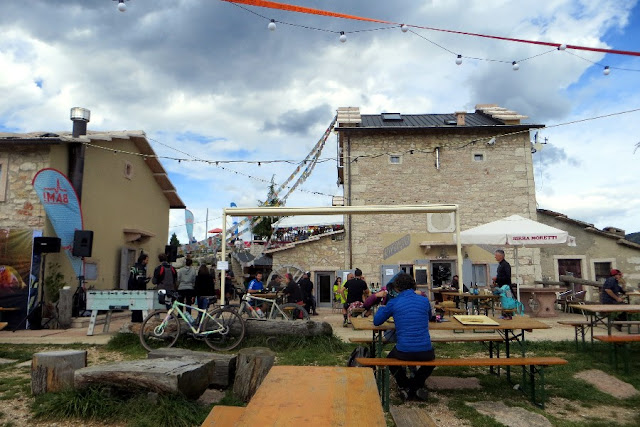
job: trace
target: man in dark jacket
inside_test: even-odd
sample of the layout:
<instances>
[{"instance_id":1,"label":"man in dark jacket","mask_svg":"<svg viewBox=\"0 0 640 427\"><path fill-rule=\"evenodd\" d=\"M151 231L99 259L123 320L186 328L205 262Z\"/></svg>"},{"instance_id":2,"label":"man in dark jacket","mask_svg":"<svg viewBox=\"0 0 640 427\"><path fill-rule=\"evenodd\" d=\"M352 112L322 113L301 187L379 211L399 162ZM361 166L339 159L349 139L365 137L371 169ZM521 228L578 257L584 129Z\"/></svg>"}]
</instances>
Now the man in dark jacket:
<instances>
[{"instance_id":1,"label":"man in dark jacket","mask_svg":"<svg viewBox=\"0 0 640 427\"><path fill-rule=\"evenodd\" d=\"M619 270L613 268L610 272L610 277L606 279L605 283L603 285L601 293L601 300L602 304L623 304L625 300L620 296L626 293L619 283L622 278L623 273ZM626 313L621 313L614 319L617 321L626 321L627 317ZM614 325L619 331L622 329L622 325Z\"/></svg>"},{"instance_id":2,"label":"man in dark jacket","mask_svg":"<svg viewBox=\"0 0 640 427\"><path fill-rule=\"evenodd\" d=\"M313 315L319 315L316 311L316 305L315 298L313 294L313 283L310 279L310 272L305 272L302 277L298 283L302 292L303 298L307 312Z\"/></svg>"},{"instance_id":3,"label":"man in dark jacket","mask_svg":"<svg viewBox=\"0 0 640 427\"><path fill-rule=\"evenodd\" d=\"M170 290L173 291L177 289L177 271L168 261L167 255L163 253L158 255L158 259L161 264L154 270L153 276L152 283L156 285L158 289Z\"/></svg>"},{"instance_id":4,"label":"man in dark jacket","mask_svg":"<svg viewBox=\"0 0 640 427\"><path fill-rule=\"evenodd\" d=\"M394 320L397 343L387 357L410 361L427 361L435 359L435 353L430 340L429 323L431 312L431 306L428 298L415 293L416 283L410 275L402 273L394 280L394 286L399 294L383 306L379 307L374 317L374 325L379 326L392 316ZM408 378L404 367L393 366L389 369L394 376L398 385L400 395L404 400L415 397L421 400L428 400L428 391L424 388L426 379L430 376L434 368L423 366L416 370L413 378Z\"/></svg>"},{"instance_id":5,"label":"man in dark jacket","mask_svg":"<svg viewBox=\"0 0 640 427\"><path fill-rule=\"evenodd\" d=\"M505 260L505 253L502 249L495 250L495 258L498 264L496 275L493 279L497 288L499 288L506 284L510 286L514 298L517 298L517 289L513 285L511 281L511 267L509 263Z\"/></svg>"},{"instance_id":6,"label":"man in dark jacket","mask_svg":"<svg viewBox=\"0 0 640 427\"><path fill-rule=\"evenodd\" d=\"M363 305L364 300L363 296L368 296L368 287L366 283L362 278L362 272L359 268L355 268L355 277L349 279L344 285L341 292L344 300L347 300L343 305L343 318L344 316L343 326L347 328L349 321L349 306L355 302L359 302Z\"/></svg>"}]
</instances>

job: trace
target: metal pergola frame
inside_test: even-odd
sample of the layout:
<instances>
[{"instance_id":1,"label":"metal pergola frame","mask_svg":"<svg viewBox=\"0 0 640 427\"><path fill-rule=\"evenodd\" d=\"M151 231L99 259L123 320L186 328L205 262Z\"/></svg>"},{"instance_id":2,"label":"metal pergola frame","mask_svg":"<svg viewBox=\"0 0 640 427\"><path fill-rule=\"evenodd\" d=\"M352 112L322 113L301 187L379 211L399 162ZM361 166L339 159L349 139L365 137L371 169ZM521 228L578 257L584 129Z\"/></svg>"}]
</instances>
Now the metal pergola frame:
<instances>
[{"instance_id":1,"label":"metal pergola frame","mask_svg":"<svg viewBox=\"0 0 640 427\"><path fill-rule=\"evenodd\" d=\"M314 215L349 215L394 214L441 213L455 212L455 237L457 256L457 273L459 277L459 283L463 283L462 266L462 257L460 231L459 208L457 204L434 204L430 205L386 205L352 206L310 207L276 207L224 208L222 216L222 236L226 236L227 224L227 216L237 217L246 216L291 216ZM221 304L225 305L225 274L221 274ZM222 261L226 261L226 241L224 237L222 241L221 256ZM461 293L463 288L461 285L459 290Z\"/></svg>"}]
</instances>

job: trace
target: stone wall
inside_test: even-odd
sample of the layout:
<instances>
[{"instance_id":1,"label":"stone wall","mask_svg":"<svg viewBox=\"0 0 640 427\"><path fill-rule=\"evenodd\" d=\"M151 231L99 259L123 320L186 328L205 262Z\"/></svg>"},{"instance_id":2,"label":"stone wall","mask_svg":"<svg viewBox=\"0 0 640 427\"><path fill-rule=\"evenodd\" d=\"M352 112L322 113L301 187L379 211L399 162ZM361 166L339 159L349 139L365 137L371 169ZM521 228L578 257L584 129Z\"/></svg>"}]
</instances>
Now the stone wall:
<instances>
[{"instance_id":1,"label":"stone wall","mask_svg":"<svg viewBox=\"0 0 640 427\"><path fill-rule=\"evenodd\" d=\"M536 204L531 152L528 132L506 137L499 137L493 145L485 144L492 135L486 131L456 128L449 133L429 134L385 131L376 133L350 133L351 158L358 160L345 165L345 192L347 204L351 190L351 205L404 204L432 204L437 203L458 204L462 230L515 214L530 218L536 218ZM427 229L426 214L416 215L353 215L351 226L353 243L352 266L361 268L367 277L378 277L382 262L383 245L379 234L389 232L424 233ZM400 156L399 164L391 163L389 153ZM348 266L350 262L348 243L344 262ZM528 273L534 270L525 265L524 271ZM342 154L350 155L345 147ZM345 219L345 227L349 228L349 222ZM436 150L439 164L436 168ZM348 230L344 241L348 242ZM525 282L534 279L525 277ZM530 261L537 262L534 256Z\"/></svg>"},{"instance_id":2,"label":"stone wall","mask_svg":"<svg viewBox=\"0 0 640 427\"><path fill-rule=\"evenodd\" d=\"M273 262L272 267L273 271L278 271L279 267L288 266L296 266L305 271L334 271L344 269L345 247L343 240L334 240L330 237L325 237L315 241L298 244L293 248L272 253Z\"/></svg>"},{"instance_id":3,"label":"stone wall","mask_svg":"<svg viewBox=\"0 0 640 427\"><path fill-rule=\"evenodd\" d=\"M0 223L3 228L20 228L45 229L45 212L32 185L32 181L36 173L43 168L49 167L49 147L19 146L12 145L10 150L0 148L0 158L8 159L8 172L5 202L0 202Z\"/></svg>"}]
</instances>

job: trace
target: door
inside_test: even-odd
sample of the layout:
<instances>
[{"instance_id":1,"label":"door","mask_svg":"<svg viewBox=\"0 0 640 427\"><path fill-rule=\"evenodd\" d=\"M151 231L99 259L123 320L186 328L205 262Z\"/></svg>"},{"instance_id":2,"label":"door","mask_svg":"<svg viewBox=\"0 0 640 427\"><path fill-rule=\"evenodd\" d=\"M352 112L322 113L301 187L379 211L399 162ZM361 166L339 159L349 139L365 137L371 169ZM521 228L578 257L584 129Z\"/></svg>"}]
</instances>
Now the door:
<instances>
[{"instance_id":1,"label":"door","mask_svg":"<svg viewBox=\"0 0 640 427\"><path fill-rule=\"evenodd\" d=\"M334 279L334 274L331 272L316 272L315 277L315 288L317 305L320 307L332 307L332 290Z\"/></svg>"},{"instance_id":2,"label":"door","mask_svg":"<svg viewBox=\"0 0 640 427\"><path fill-rule=\"evenodd\" d=\"M558 272L560 276L565 275L572 276L576 278L582 278L581 267L581 259L557 259L558 267ZM582 285L576 284L574 287L574 291L577 292L582 290Z\"/></svg>"},{"instance_id":3,"label":"door","mask_svg":"<svg viewBox=\"0 0 640 427\"><path fill-rule=\"evenodd\" d=\"M381 287L386 286L390 279L401 270L399 265L382 265L381 268L381 283L380 281Z\"/></svg>"},{"instance_id":4,"label":"door","mask_svg":"<svg viewBox=\"0 0 640 427\"><path fill-rule=\"evenodd\" d=\"M136 250L128 247L121 248L120 267L120 279L119 288L123 290L128 289L128 280L130 272L131 267L135 264L136 260Z\"/></svg>"}]
</instances>

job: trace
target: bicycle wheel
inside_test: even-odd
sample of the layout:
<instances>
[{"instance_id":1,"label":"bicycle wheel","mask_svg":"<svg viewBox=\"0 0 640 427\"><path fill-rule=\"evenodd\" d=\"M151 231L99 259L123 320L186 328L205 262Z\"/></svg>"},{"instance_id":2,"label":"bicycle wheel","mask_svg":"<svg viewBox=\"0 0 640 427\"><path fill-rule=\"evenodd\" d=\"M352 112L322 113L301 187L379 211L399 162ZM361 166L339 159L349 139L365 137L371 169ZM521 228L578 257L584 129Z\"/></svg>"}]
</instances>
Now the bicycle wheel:
<instances>
[{"instance_id":1,"label":"bicycle wheel","mask_svg":"<svg viewBox=\"0 0 640 427\"><path fill-rule=\"evenodd\" d=\"M242 318L235 310L228 308L219 308L209 313L210 317L208 315L203 328L204 338L208 346L217 351L226 351L231 350L238 346L243 340L245 333L245 325Z\"/></svg>"},{"instance_id":2,"label":"bicycle wheel","mask_svg":"<svg viewBox=\"0 0 640 427\"><path fill-rule=\"evenodd\" d=\"M282 320L309 320L309 314L303 306L293 303L288 303L279 306L282 311L282 314L279 310L274 311L272 318Z\"/></svg>"},{"instance_id":3,"label":"bicycle wheel","mask_svg":"<svg viewBox=\"0 0 640 427\"><path fill-rule=\"evenodd\" d=\"M155 349L172 347L176 342L180 334L180 324L177 318L173 315L163 324L167 316L168 310L157 310L148 315L141 325L139 333L139 338L142 345L147 351L151 351Z\"/></svg>"}]
</instances>

